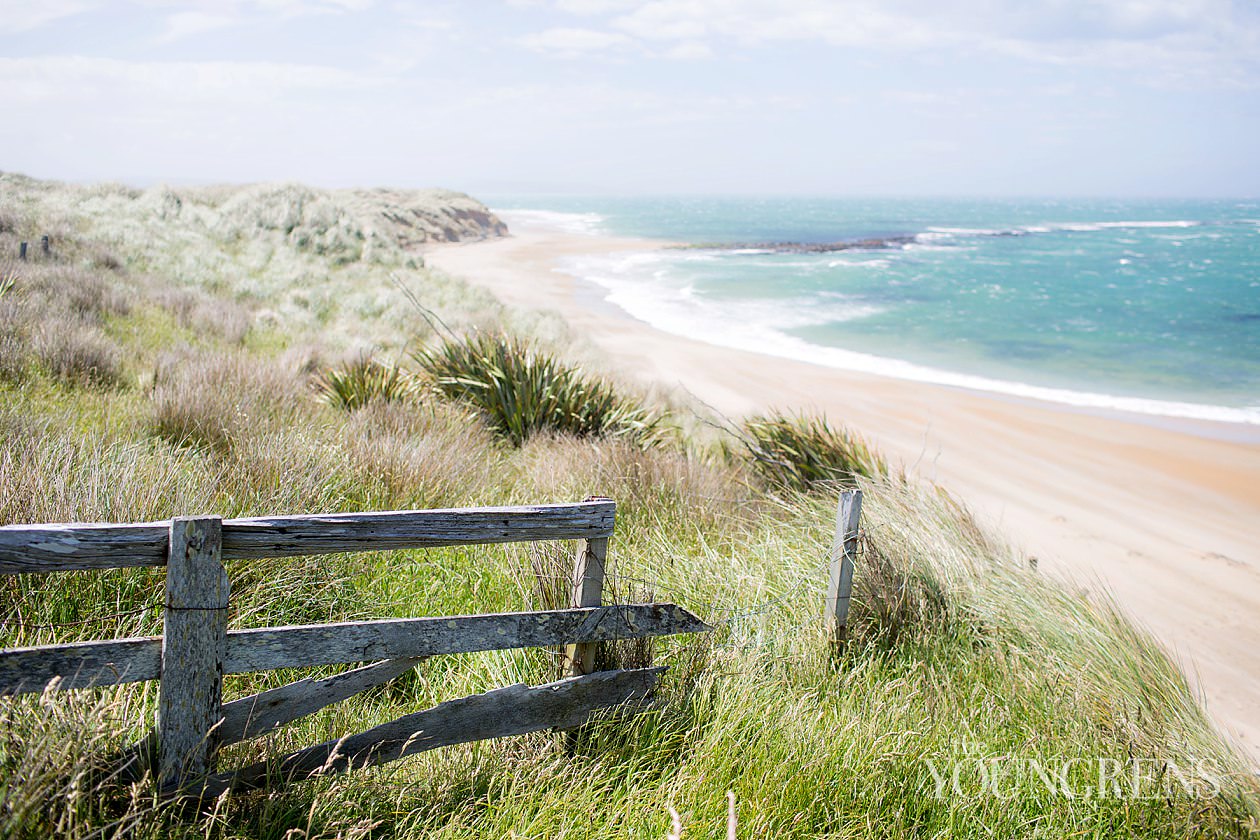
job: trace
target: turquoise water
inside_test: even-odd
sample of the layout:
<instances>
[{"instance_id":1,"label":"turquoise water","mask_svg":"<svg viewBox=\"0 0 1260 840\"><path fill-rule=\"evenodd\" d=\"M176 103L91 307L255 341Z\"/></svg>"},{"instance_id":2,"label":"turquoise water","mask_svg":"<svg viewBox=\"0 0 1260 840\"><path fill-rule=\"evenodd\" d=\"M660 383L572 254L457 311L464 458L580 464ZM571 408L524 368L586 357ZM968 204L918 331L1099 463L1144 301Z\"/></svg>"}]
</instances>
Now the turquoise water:
<instances>
[{"instance_id":1,"label":"turquoise water","mask_svg":"<svg viewBox=\"0 0 1260 840\"><path fill-rule=\"evenodd\" d=\"M1014 201L636 198L502 197L490 203L512 224L543 222L578 232L630 235L704 246L684 249L662 248L569 260L561 268L602 288L610 302L658 328L723 345L893 376L1083 405L1164 415L1260 424L1260 201ZM888 246L816 253L785 246L867 240L890 239Z\"/></svg>"}]
</instances>

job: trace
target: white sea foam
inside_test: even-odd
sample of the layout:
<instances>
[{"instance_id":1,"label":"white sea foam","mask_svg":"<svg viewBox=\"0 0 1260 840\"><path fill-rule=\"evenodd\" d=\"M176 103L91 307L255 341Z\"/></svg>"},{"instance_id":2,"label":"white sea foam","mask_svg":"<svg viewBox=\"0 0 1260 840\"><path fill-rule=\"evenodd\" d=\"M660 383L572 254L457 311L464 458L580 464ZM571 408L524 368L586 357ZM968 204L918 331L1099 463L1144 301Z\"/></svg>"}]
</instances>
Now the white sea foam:
<instances>
[{"instance_id":1,"label":"white sea foam","mask_svg":"<svg viewBox=\"0 0 1260 840\"><path fill-rule=\"evenodd\" d=\"M931 226L914 237L915 243L924 244L953 240L966 237L1017 236L1058 232L1094 232L1116 229L1183 229L1201 226L1203 222L1188 220L1169 220L1165 221L1115 221L1047 223L1003 229L993 228L975 228L944 226Z\"/></svg>"},{"instance_id":2,"label":"white sea foam","mask_svg":"<svg viewBox=\"0 0 1260 840\"><path fill-rule=\"evenodd\" d=\"M788 330L865 317L879 313L881 308L837 294L827 299L721 301L707 297L665 265L671 259L661 251L575 259L564 264L560 270L605 288L607 300L633 316L663 331L721 346L881 376L1050 402L1070 406L1194 420L1260 425L1260 406L1231 407L1112 395L1041 386L949 371L876 355L817 345L787 334Z\"/></svg>"},{"instance_id":3,"label":"white sea foam","mask_svg":"<svg viewBox=\"0 0 1260 840\"><path fill-rule=\"evenodd\" d=\"M916 237L916 241L906 244L902 249L906 251L950 251L955 252L969 249L947 244L936 244L932 241L919 241L923 235Z\"/></svg>"},{"instance_id":4,"label":"white sea foam","mask_svg":"<svg viewBox=\"0 0 1260 840\"><path fill-rule=\"evenodd\" d=\"M876 259L845 260L841 259L831 260L826 263L828 268L849 267L857 267L875 269L880 269L887 268L892 264L891 260L884 258L874 258Z\"/></svg>"},{"instance_id":5,"label":"white sea foam","mask_svg":"<svg viewBox=\"0 0 1260 840\"><path fill-rule=\"evenodd\" d=\"M626 254L578 257L562 263L560 270L594 283L606 290L606 299L638 318L668 331L688 331L688 325L704 322L745 325L754 324L772 330L788 330L858 319L880 313L884 308L841 294L832 292L792 298L717 298L701 289L686 275L686 261L664 252L638 252Z\"/></svg>"},{"instance_id":6,"label":"white sea foam","mask_svg":"<svg viewBox=\"0 0 1260 840\"><path fill-rule=\"evenodd\" d=\"M595 213L572 213L533 209L493 210L493 212L507 224L510 229L543 228L562 231L566 233L585 235L598 235L604 233L605 216Z\"/></svg>"},{"instance_id":7,"label":"white sea foam","mask_svg":"<svg viewBox=\"0 0 1260 840\"><path fill-rule=\"evenodd\" d=\"M1026 228L1006 229L973 228L941 226L929 226L926 234L919 234L920 237L937 235L943 237L966 236L999 236L1020 235L1026 233Z\"/></svg>"},{"instance_id":8,"label":"white sea foam","mask_svg":"<svg viewBox=\"0 0 1260 840\"><path fill-rule=\"evenodd\" d=\"M1169 220L1167 221L1111 221L1072 223L1054 223L1046 226L1051 229L1072 232L1093 232L1114 229L1182 229L1202 226L1201 222L1189 220Z\"/></svg>"}]
</instances>

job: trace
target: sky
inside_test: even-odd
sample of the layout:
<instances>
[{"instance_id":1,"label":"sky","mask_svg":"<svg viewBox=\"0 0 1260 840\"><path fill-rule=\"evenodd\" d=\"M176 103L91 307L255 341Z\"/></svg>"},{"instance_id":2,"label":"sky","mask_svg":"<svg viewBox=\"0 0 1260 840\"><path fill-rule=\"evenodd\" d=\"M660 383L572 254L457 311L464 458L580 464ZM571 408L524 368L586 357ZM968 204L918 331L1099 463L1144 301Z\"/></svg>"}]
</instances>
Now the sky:
<instances>
[{"instance_id":1,"label":"sky","mask_svg":"<svg viewBox=\"0 0 1260 840\"><path fill-rule=\"evenodd\" d=\"M441 186L477 193L1255 197L1260 194L1260 0L523 0L407 3L384 0L116 0L0 0L0 170L68 181L178 184L293 180L326 187Z\"/></svg>"}]
</instances>

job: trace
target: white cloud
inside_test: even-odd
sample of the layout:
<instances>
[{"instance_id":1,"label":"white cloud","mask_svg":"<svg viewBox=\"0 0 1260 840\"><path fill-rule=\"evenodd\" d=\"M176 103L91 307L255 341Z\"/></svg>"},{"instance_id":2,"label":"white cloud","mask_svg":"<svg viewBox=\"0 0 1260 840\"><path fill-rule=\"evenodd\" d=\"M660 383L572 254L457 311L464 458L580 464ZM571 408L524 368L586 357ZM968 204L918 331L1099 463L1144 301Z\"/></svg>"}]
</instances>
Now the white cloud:
<instances>
[{"instance_id":1,"label":"white cloud","mask_svg":"<svg viewBox=\"0 0 1260 840\"><path fill-rule=\"evenodd\" d=\"M374 0L249 0L243 5L253 5L263 10L277 12L288 17L334 12L353 12L366 10L374 5Z\"/></svg>"},{"instance_id":2,"label":"white cloud","mask_svg":"<svg viewBox=\"0 0 1260 840\"><path fill-rule=\"evenodd\" d=\"M581 15L595 15L626 11L641 4L636 0L556 0L556 8L563 12Z\"/></svg>"},{"instance_id":3,"label":"white cloud","mask_svg":"<svg viewBox=\"0 0 1260 840\"><path fill-rule=\"evenodd\" d=\"M697 60L704 60L713 58L714 54L709 45L701 41L682 41L668 49L664 54L667 58L686 61Z\"/></svg>"},{"instance_id":4,"label":"white cloud","mask_svg":"<svg viewBox=\"0 0 1260 840\"><path fill-rule=\"evenodd\" d=\"M377 80L333 68L310 65L263 62L144 62L74 56L47 56L35 58L0 58L0 102L56 103L75 102L126 101L160 108L169 105L182 107L191 103L269 101L293 91L351 90L374 85Z\"/></svg>"},{"instance_id":5,"label":"white cloud","mask_svg":"<svg viewBox=\"0 0 1260 840\"><path fill-rule=\"evenodd\" d=\"M635 46L635 41L624 34L618 33L575 28L555 28L517 38L517 43L537 52L553 55L562 58L575 58L616 52Z\"/></svg>"},{"instance_id":6,"label":"white cloud","mask_svg":"<svg viewBox=\"0 0 1260 840\"><path fill-rule=\"evenodd\" d=\"M167 18L165 30L157 39L160 44L178 40L189 36L232 26L240 22L240 18L221 15L209 14L197 11L175 13Z\"/></svg>"},{"instance_id":7,"label":"white cloud","mask_svg":"<svg viewBox=\"0 0 1260 840\"><path fill-rule=\"evenodd\" d=\"M87 10L91 4L77 0L40 0L36 3L31 0L0 0L0 22L6 30L20 32L33 30L60 19L73 16Z\"/></svg>"},{"instance_id":8,"label":"white cloud","mask_svg":"<svg viewBox=\"0 0 1260 840\"><path fill-rule=\"evenodd\" d=\"M376 0L131 0L131 4L152 9L172 9L179 13L193 13L216 17L220 16L238 18L254 15L288 18L335 13L362 12L376 5ZM93 7L105 7L103 0L90 0Z\"/></svg>"},{"instance_id":9,"label":"white cloud","mask_svg":"<svg viewBox=\"0 0 1260 840\"><path fill-rule=\"evenodd\" d=\"M1219 79L1223 83L1244 78L1260 83L1260 6L1248 5L1252 0L1054 0L1050 2L997 4L989 0L961 0L943 5L935 0L652 0L630 4L611 0L554 0L557 11L603 19L604 26L582 29L590 42L623 34L647 42L678 42L657 55L700 54L700 44L713 50L724 40L747 48L792 41L815 41L835 46L878 50L923 51L964 49L1044 63L1083 63L1141 74L1158 67L1161 79Z\"/></svg>"}]
</instances>

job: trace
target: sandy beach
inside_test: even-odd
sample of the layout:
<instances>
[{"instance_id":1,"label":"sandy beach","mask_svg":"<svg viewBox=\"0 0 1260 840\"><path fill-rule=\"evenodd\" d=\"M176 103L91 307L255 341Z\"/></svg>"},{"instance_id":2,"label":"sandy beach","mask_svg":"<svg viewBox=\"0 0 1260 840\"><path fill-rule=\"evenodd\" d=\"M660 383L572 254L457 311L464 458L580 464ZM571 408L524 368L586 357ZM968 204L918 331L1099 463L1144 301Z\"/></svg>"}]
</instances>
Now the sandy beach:
<instances>
[{"instance_id":1,"label":"sandy beach","mask_svg":"<svg viewBox=\"0 0 1260 840\"><path fill-rule=\"evenodd\" d=\"M556 260L567 255L654 248L658 243L575 234L517 223L510 238L426 251L427 264L486 288L510 306L555 310L602 351L622 374L688 391L732 418L769 407L825 411L829 419L856 429L915 474L942 484L962 498L978 515L1038 559L1039 569L1069 577L1087 589L1105 585L1136 622L1150 630L1184 667L1213 717L1242 749L1260 762L1260 427L1111 414L855 373L705 344L657 330L604 302L599 290L555 270Z\"/></svg>"}]
</instances>

